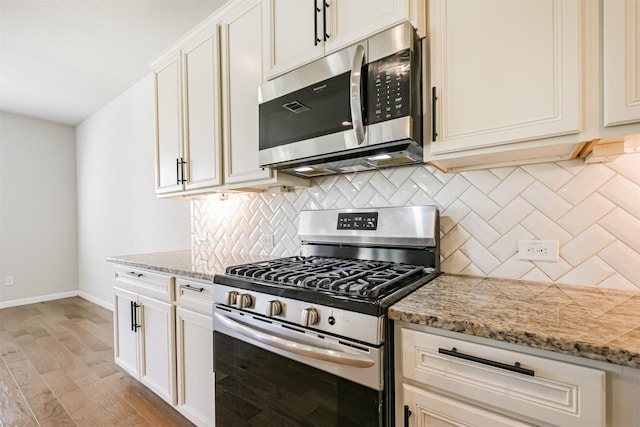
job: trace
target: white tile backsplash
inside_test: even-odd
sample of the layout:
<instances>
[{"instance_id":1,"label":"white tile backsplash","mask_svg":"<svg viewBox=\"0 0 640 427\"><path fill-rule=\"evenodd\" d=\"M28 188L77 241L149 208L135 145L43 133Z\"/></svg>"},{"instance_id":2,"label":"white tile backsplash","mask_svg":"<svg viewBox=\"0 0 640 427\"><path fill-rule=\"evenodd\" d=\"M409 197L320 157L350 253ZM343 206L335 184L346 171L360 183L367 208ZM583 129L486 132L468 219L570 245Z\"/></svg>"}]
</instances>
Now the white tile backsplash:
<instances>
[{"instance_id":1,"label":"white tile backsplash","mask_svg":"<svg viewBox=\"0 0 640 427\"><path fill-rule=\"evenodd\" d=\"M624 289L640 287L640 154L628 154L610 163L584 165L581 160L445 174L428 165L373 171L315 179L312 187L282 194L259 193L233 194L226 200L203 199L192 201L192 245L195 252L212 250L285 256L298 254L297 219L300 210L334 208L434 204L439 207L441 216L442 271L450 273L469 274ZM560 259L558 263L522 261L517 259L517 239L560 240ZM274 247L263 247L259 240L264 233L274 235Z\"/></svg>"}]
</instances>

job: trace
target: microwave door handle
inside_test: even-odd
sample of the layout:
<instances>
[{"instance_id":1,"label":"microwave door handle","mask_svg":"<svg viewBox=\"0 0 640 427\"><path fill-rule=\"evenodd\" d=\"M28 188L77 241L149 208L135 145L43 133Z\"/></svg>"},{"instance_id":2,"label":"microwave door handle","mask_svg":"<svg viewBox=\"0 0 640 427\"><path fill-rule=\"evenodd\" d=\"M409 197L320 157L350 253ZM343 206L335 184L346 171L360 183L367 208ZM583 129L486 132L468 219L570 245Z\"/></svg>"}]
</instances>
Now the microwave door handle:
<instances>
[{"instance_id":1,"label":"microwave door handle","mask_svg":"<svg viewBox=\"0 0 640 427\"><path fill-rule=\"evenodd\" d=\"M370 358L364 355L360 355L322 348L283 338L276 336L251 328L215 311L214 316L229 328L234 331L244 336L273 347L292 353L309 357L315 359L348 366L363 368L374 366L375 362Z\"/></svg>"},{"instance_id":2,"label":"microwave door handle","mask_svg":"<svg viewBox=\"0 0 640 427\"><path fill-rule=\"evenodd\" d=\"M352 124L356 139L357 145L361 145L364 141L365 137L365 132L363 120L361 96L362 88L362 68L365 57L365 50L362 45L358 45L355 52L350 76L351 86L350 102L351 112Z\"/></svg>"}]
</instances>

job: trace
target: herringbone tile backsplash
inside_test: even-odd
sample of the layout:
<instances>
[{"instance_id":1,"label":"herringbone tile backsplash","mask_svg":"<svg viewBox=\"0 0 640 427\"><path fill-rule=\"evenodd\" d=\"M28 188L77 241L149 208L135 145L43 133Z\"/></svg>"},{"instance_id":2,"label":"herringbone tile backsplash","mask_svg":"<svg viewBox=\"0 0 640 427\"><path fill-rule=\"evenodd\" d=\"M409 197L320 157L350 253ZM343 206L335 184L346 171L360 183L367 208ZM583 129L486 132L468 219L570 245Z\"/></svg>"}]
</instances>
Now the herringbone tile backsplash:
<instances>
[{"instance_id":1,"label":"herringbone tile backsplash","mask_svg":"<svg viewBox=\"0 0 640 427\"><path fill-rule=\"evenodd\" d=\"M586 165L579 160L445 174L429 166L406 167L315 179L310 188L282 194L247 194L231 195L228 200L205 199L192 201L192 246L196 254L217 251L287 256L298 254L297 223L299 210L312 209L378 207L435 204L440 208L442 272L616 288L640 289L640 154L629 154L609 163ZM558 263L522 261L517 259L517 242L522 239L560 240L560 259ZM264 235L274 235L274 246L263 245L259 238Z\"/></svg>"}]
</instances>

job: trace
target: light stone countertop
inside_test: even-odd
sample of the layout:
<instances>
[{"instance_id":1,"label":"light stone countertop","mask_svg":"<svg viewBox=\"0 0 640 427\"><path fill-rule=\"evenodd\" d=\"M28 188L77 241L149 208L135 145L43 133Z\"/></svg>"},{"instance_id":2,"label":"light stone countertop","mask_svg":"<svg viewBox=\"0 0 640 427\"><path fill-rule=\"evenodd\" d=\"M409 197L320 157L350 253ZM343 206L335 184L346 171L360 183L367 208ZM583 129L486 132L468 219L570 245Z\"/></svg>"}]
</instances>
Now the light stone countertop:
<instances>
[{"instance_id":1,"label":"light stone countertop","mask_svg":"<svg viewBox=\"0 0 640 427\"><path fill-rule=\"evenodd\" d=\"M478 277L448 275L445 273L390 307L388 317L393 320L401 321L557 352L640 369L640 291L629 291Z\"/></svg>"},{"instance_id":2,"label":"light stone countertop","mask_svg":"<svg viewBox=\"0 0 640 427\"><path fill-rule=\"evenodd\" d=\"M443 274L390 307L388 317L393 320L401 321L572 355L640 369L640 291L628 291L477 277ZM196 253L189 250L108 257L109 262L212 282L214 274L223 273L227 266L272 259L271 256L216 252Z\"/></svg>"},{"instance_id":3,"label":"light stone countertop","mask_svg":"<svg viewBox=\"0 0 640 427\"><path fill-rule=\"evenodd\" d=\"M212 281L214 274L222 274L227 266L237 265L271 259L275 258L271 256L219 252L197 253L189 250L117 256L106 258L110 262L155 271L208 281Z\"/></svg>"}]
</instances>

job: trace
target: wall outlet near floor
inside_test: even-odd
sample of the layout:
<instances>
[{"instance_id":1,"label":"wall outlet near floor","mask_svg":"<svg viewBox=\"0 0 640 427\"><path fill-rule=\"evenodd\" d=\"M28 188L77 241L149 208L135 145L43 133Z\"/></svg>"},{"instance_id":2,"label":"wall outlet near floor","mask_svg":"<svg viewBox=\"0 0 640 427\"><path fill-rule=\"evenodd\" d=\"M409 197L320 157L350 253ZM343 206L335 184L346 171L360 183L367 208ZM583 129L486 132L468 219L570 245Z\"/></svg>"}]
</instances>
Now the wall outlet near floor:
<instances>
[{"instance_id":1,"label":"wall outlet near floor","mask_svg":"<svg viewBox=\"0 0 640 427\"><path fill-rule=\"evenodd\" d=\"M559 258L559 241L555 240L518 240L518 259L523 260L532 260L541 261L558 262Z\"/></svg>"},{"instance_id":2,"label":"wall outlet near floor","mask_svg":"<svg viewBox=\"0 0 640 427\"><path fill-rule=\"evenodd\" d=\"M274 236L271 234L262 234L259 239L259 243L265 248L269 249L274 247Z\"/></svg>"},{"instance_id":3,"label":"wall outlet near floor","mask_svg":"<svg viewBox=\"0 0 640 427\"><path fill-rule=\"evenodd\" d=\"M14 276L5 276L5 286L14 286Z\"/></svg>"}]
</instances>

